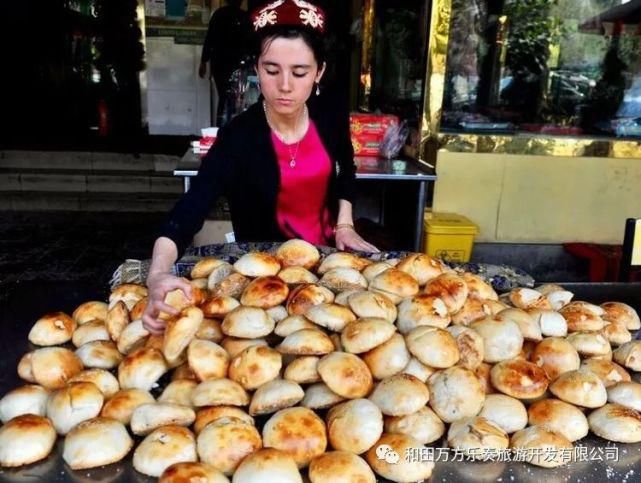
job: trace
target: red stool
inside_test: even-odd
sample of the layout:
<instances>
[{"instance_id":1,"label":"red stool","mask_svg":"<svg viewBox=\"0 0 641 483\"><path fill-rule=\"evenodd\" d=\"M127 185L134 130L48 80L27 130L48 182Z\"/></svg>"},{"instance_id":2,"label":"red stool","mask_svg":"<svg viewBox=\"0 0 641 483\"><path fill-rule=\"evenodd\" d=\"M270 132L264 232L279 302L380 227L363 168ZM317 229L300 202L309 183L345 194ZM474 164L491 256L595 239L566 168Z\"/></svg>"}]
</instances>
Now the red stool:
<instances>
[{"instance_id":1,"label":"red stool","mask_svg":"<svg viewBox=\"0 0 641 483\"><path fill-rule=\"evenodd\" d=\"M605 245L586 243L566 243L563 248L569 253L579 258L588 260L589 264L589 276L590 282L614 282L618 281L622 253L622 249L621 245Z\"/></svg>"}]
</instances>

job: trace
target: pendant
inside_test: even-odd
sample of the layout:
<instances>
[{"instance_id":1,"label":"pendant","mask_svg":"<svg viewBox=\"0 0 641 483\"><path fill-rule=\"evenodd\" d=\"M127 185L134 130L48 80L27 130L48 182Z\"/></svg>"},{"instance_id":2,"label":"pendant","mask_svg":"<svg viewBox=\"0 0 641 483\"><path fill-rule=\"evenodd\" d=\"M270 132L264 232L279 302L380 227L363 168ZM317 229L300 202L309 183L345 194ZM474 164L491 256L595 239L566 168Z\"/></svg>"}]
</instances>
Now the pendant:
<instances>
[{"instance_id":1,"label":"pendant","mask_svg":"<svg viewBox=\"0 0 641 483\"><path fill-rule=\"evenodd\" d=\"M289 165L291 169L295 168L296 164L296 161L293 157L290 161Z\"/></svg>"}]
</instances>

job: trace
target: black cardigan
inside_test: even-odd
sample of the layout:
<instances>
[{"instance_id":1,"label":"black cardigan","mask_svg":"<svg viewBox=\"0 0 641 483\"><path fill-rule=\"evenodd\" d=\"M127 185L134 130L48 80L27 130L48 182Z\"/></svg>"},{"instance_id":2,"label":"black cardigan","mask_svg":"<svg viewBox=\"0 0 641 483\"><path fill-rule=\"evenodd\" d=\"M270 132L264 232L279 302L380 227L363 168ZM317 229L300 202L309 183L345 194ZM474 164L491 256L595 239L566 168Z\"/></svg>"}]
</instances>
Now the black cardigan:
<instances>
[{"instance_id":1,"label":"black cardigan","mask_svg":"<svg viewBox=\"0 0 641 483\"><path fill-rule=\"evenodd\" d=\"M194 236L202 227L206 216L214 203L220 195L226 196L229 202L236 241L281 241L287 239L279 228L276 218L277 197L280 185L280 170L263 108L260 101L234 119L219 131L217 141L204 158L197 176L192 180L190 190L184 194L171 211L159 234L175 241L179 258L191 242ZM345 109L340 109L330 96L312 96L308 102L309 115L315 124L322 142L332 162L332 172L328 186L326 204L335 219L338 211L338 199L353 201L355 172L354 157L349 128L349 112Z\"/></svg>"}]
</instances>

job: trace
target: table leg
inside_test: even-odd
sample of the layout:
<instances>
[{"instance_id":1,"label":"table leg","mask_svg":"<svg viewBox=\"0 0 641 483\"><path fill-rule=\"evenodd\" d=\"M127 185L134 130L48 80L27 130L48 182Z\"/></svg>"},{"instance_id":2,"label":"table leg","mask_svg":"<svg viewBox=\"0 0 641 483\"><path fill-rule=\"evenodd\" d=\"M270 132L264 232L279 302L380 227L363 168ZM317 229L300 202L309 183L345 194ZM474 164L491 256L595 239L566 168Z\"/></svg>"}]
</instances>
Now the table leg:
<instances>
[{"instance_id":1,"label":"table leg","mask_svg":"<svg viewBox=\"0 0 641 483\"><path fill-rule=\"evenodd\" d=\"M190 178L187 176L186 175L183 179L183 183L184 193L186 193L190 188Z\"/></svg>"},{"instance_id":2,"label":"table leg","mask_svg":"<svg viewBox=\"0 0 641 483\"><path fill-rule=\"evenodd\" d=\"M422 180L419 184L418 203L417 210L416 227L414 243L414 248L415 252L420 252L423 233L423 223L425 204L426 204L427 182Z\"/></svg>"}]
</instances>

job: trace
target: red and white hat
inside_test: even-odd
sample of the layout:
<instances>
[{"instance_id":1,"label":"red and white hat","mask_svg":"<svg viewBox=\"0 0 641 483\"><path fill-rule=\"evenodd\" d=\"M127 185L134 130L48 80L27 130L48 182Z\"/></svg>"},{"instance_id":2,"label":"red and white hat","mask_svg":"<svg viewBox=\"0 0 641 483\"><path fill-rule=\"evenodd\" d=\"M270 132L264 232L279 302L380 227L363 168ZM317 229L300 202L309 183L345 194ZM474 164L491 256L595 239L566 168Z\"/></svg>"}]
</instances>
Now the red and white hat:
<instances>
[{"instance_id":1,"label":"red and white hat","mask_svg":"<svg viewBox=\"0 0 641 483\"><path fill-rule=\"evenodd\" d=\"M252 15L252 20L255 31L272 26L286 25L306 27L324 33L325 31L325 13L321 8L303 0L277 0L266 5L254 11Z\"/></svg>"}]
</instances>

